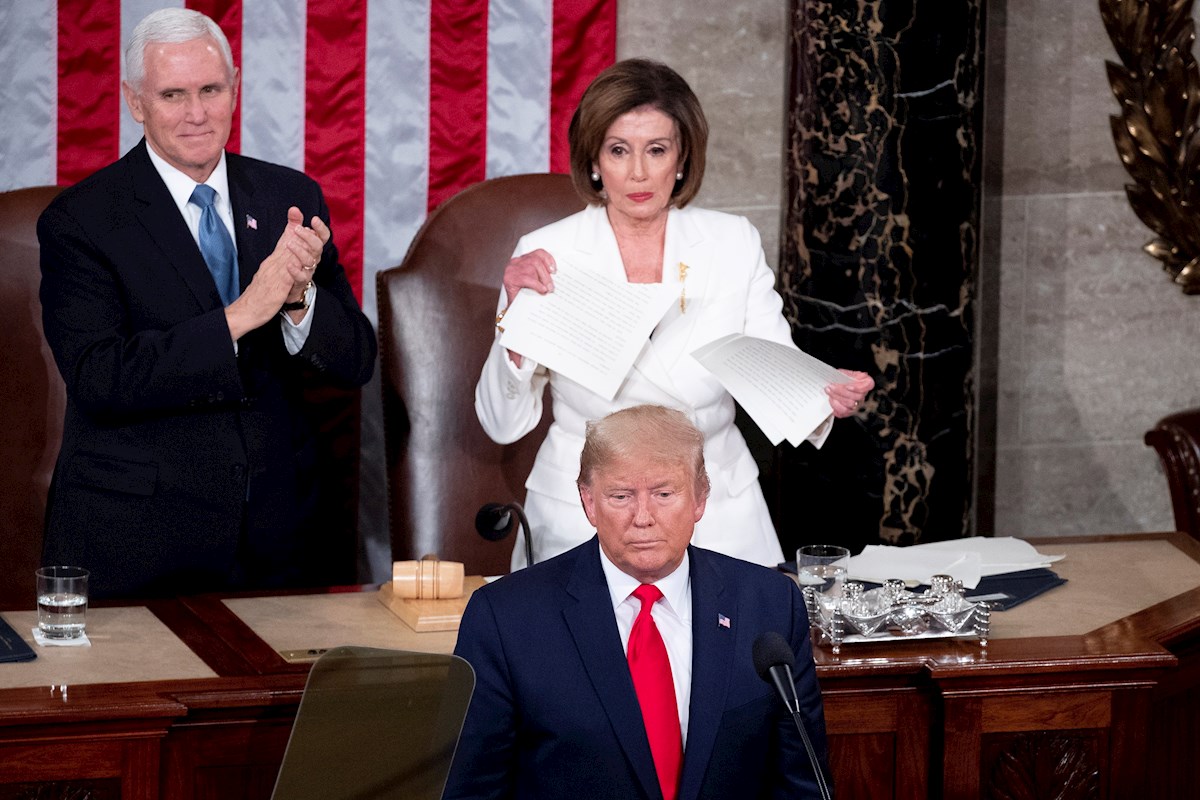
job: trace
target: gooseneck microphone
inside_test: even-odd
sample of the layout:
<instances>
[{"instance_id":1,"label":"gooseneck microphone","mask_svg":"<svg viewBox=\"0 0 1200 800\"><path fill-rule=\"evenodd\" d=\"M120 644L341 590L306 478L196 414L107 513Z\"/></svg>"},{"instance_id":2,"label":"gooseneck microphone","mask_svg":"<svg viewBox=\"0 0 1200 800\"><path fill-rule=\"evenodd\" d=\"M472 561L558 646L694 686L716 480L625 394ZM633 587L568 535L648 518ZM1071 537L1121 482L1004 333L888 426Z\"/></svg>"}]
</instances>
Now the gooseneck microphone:
<instances>
[{"instance_id":1,"label":"gooseneck microphone","mask_svg":"<svg viewBox=\"0 0 1200 800\"><path fill-rule=\"evenodd\" d=\"M755 670L763 680L774 685L785 706L792 716L811 764L821 798L827 800L831 797L829 787L802 719L799 700L792 673L795 657L790 645L782 635L772 630L760 634L752 644L752 656Z\"/></svg>"},{"instance_id":2,"label":"gooseneck microphone","mask_svg":"<svg viewBox=\"0 0 1200 800\"><path fill-rule=\"evenodd\" d=\"M521 504L514 501L508 504L488 503L482 506L477 513L475 520L476 531L487 541L500 541L510 534L518 521L524 533L525 550L527 558L527 566L534 564L530 527Z\"/></svg>"}]
</instances>

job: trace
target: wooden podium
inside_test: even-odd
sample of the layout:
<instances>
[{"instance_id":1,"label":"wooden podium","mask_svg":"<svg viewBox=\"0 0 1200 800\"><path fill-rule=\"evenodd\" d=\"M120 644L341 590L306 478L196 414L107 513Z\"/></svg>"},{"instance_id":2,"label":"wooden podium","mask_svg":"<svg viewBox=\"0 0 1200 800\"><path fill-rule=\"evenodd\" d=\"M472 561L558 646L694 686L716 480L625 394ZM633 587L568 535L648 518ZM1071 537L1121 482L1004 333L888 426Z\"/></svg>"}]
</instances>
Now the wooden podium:
<instances>
[{"instance_id":1,"label":"wooden podium","mask_svg":"<svg viewBox=\"0 0 1200 800\"><path fill-rule=\"evenodd\" d=\"M1107 798L1188 797L1200 782L1200 545L1180 533L1035 541L1041 551L1067 553L1056 569L1069 583L1017 609L993 614L993 639L986 653L970 640L926 640L847 645L838 659L819 647L817 654L837 797L960 798L1073 796ZM380 602L375 585L277 596L191 597L134 606L103 606L89 611L90 648L39 648L36 662L0 665L0 798L76 796L66 792L126 800L269 797L310 665L280 654L319 652L343 644L445 653L454 646L454 631L415 632ZM3 611L13 628L28 632L36 611Z\"/></svg>"}]
</instances>

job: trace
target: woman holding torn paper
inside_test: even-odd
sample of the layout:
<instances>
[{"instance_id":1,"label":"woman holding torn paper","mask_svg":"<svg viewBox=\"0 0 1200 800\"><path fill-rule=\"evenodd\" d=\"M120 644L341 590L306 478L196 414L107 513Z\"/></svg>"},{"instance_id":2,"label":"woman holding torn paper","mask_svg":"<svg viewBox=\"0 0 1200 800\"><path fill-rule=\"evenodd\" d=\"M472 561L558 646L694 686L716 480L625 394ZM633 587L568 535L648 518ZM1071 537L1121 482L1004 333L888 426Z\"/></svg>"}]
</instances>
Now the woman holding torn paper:
<instances>
[{"instance_id":1,"label":"woman holding torn paper","mask_svg":"<svg viewBox=\"0 0 1200 800\"><path fill-rule=\"evenodd\" d=\"M522 237L505 271L497 318L497 336L476 389L475 408L484 430L498 443L514 442L538 425L546 384L550 385L555 417L525 486L535 562L549 558L589 539L594 532L583 511L576 486L585 423L634 404L660 404L684 410L706 436L705 452L712 488L706 511L692 538L695 545L772 567L783 557L757 478L758 468L734 422L735 401L720 381L691 355L699 348L731 334L743 334L795 348L756 229L745 218L689 206L703 180L708 127L698 100L683 78L662 63L632 58L609 67L587 88L569 126L571 175L576 188L589 205L585 210ZM529 298L553 294L557 277L561 286L553 324L583 348L610 337L596 359L613 355L619 375L606 381L601 368L574 354L564 340L538 349L551 364L542 363L505 344L515 339L517 314L524 335L532 328ZM843 370L845 377L824 387L830 413L806 437L819 448L828 436L832 418L852 415L875 383L867 374ZM616 321L612 310L624 295L642 302L637 285L656 285L655 296L637 308L650 323L643 332L636 319ZM508 309L523 288L522 299L502 343ZM519 542L513 552L513 569L525 566L525 547ZM599 319L604 335L586 330ZM620 362L622 344L633 364Z\"/></svg>"}]
</instances>

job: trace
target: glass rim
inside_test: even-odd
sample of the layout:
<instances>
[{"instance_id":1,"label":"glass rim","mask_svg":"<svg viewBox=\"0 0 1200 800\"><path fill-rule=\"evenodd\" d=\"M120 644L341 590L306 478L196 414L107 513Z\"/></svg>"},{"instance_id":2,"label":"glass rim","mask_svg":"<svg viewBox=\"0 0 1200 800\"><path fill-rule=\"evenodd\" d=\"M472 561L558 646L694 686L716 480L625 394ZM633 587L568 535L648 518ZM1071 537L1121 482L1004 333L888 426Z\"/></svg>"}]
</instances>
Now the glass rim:
<instances>
[{"instance_id":1,"label":"glass rim","mask_svg":"<svg viewBox=\"0 0 1200 800\"><path fill-rule=\"evenodd\" d=\"M75 566L63 565L48 565L39 567L35 571L35 577L54 579L71 579L86 578L90 576L90 571L85 568Z\"/></svg>"},{"instance_id":2,"label":"glass rim","mask_svg":"<svg viewBox=\"0 0 1200 800\"><path fill-rule=\"evenodd\" d=\"M849 548L840 545L820 544L808 544L797 547L797 554L803 554L815 557L847 557L851 556Z\"/></svg>"}]
</instances>

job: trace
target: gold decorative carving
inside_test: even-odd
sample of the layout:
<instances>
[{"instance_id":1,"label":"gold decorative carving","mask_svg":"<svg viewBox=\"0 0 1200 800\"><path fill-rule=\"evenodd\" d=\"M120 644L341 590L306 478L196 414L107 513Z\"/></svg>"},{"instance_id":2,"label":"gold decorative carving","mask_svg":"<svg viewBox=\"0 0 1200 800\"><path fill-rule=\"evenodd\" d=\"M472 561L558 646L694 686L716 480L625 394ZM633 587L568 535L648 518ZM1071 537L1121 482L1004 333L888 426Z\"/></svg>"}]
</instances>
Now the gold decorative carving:
<instances>
[{"instance_id":1,"label":"gold decorative carving","mask_svg":"<svg viewBox=\"0 0 1200 800\"><path fill-rule=\"evenodd\" d=\"M1099 0L1101 17L1121 63L1106 62L1108 78L1122 113L1110 119L1116 150L1134 182L1124 187L1134 212L1157 236L1143 246L1145 251L1162 262L1164 268L1186 294L1200 294L1200 183L1196 182L1200 163L1200 70L1192 53L1196 30L1192 16L1193 0Z\"/></svg>"}]
</instances>

